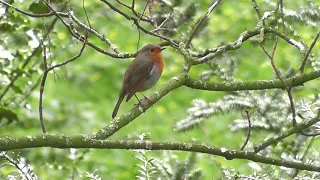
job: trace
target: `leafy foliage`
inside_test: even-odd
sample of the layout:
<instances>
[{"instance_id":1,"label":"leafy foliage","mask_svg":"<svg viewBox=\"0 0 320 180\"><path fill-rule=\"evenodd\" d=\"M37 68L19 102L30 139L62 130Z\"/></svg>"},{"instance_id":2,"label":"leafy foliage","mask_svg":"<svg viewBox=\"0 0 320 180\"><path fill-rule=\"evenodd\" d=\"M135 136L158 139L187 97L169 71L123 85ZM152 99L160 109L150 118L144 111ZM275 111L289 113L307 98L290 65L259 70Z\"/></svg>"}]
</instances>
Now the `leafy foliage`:
<instances>
[{"instance_id":1,"label":"leafy foliage","mask_svg":"<svg viewBox=\"0 0 320 180\"><path fill-rule=\"evenodd\" d=\"M27 163L25 158L19 157L20 156L13 152L10 153L8 152L0 152L0 178L7 179L13 179L32 180L36 180L37 176L34 174L33 169L30 164Z\"/></svg>"}]
</instances>

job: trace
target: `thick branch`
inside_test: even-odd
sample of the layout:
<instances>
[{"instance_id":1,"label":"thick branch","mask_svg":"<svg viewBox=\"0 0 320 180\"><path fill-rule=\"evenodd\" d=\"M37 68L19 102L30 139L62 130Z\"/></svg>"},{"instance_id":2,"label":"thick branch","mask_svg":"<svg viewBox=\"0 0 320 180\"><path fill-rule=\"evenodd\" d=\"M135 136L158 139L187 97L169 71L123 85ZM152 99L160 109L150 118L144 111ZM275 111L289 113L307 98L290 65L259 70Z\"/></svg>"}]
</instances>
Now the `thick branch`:
<instances>
[{"instance_id":1,"label":"thick branch","mask_svg":"<svg viewBox=\"0 0 320 180\"><path fill-rule=\"evenodd\" d=\"M185 85L188 87L195 89L207 90L212 91L228 91L249 90L257 90L270 89L274 89L279 88L284 89L283 85L279 79L271 80L263 80L239 82L227 82L223 83L207 82L190 78L189 77L186 81ZM306 82L313 80L320 77L320 70L309 73L295 76L290 78L284 79L287 85L291 83L293 78L294 78L294 80L292 84L292 87L302 85Z\"/></svg>"},{"instance_id":2,"label":"thick branch","mask_svg":"<svg viewBox=\"0 0 320 180\"><path fill-rule=\"evenodd\" d=\"M280 166L302 170L315 171L320 172L320 167L304 163L298 162L293 162L285 160L266 157L252 152L231 150L230 149L214 147L204 145L188 143L178 143L162 142L140 141L120 141L100 140L92 139L84 135L71 136L59 135L54 135L42 134L44 135L29 136L21 138L16 138L6 137L0 138L0 151L4 151L20 149L35 148L40 147L63 148L86 148L109 149L135 149L158 150L171 150L193 152L203 153L208 154L220 156L224 157L229 160L234 159L245 159L261 163L273 165Z\"/></svg>"}]
</instances>

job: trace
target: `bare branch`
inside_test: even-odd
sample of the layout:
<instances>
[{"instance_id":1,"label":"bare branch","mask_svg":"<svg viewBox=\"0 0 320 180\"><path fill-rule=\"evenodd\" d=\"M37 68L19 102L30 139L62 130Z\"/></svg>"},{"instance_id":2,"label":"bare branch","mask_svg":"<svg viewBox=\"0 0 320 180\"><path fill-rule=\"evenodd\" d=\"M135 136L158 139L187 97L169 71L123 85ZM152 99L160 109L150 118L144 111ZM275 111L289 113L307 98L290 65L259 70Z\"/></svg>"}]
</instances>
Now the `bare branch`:
<instances>
[{"instance_id":1,"label":"bare branch","mask_svg":"<svg viewBox=\"0 0 320 180\"><path fill-rule=\"evenodd\" d=\"M210 60L227 51L235 50L240 48L241 47L243 42L247 41L250 38L260 34L260 33L262 29L260 28L259 28L252 31L247 30L240 34L239 38L237 40L226 45L221 46L216 48L206 50L204 53L193 53L192 56L195 57L199 57L198 61L194 64L196 65L201 64ZM275 35L279 37L288 43L292 45L298 49L301 53L305 48L304 44L298 41L294 40L279 32L274 29L267 27L269 28L264 28L264 33L266 34L270 33Z\"/></svg>"},{"instance_id":2,"label":"bare branch","mask_svg":"<svg viewBox=\"0 0 320 180\"><path fill-rule=\"evenodd\" d=\"M316 35L312 43L311 44L309 49L304 57L304 58L301 65L299 69L300 73L304 73L304 68L307 60L310 54L318 39L320 35L320 28Z\"/></svg>"},{"instance_id":3,"label":"bare branch","mask_svg":"<svg viewBox=\"0 0 320 180\"><path fill-rule=\"evenodd\" d=\"M287 92L290 103L290 105L292 113L292 120L293 126L296 126L297 122L296 121L296 114L293 97L292 94L292 85L294 81L294 77L292 80L290 87L288 86L283 78L282 74L281 73L277 68L274 62L274 56L275 52L278 42L278 38L276 38L276 41L274 45L273 50L271 55L267 52L262 44L260 44L260 46L265 53L267 55L270 60L272 67L274 70L278 78L281 82L285 88Z\"/></svg>"},{"instance_id":4,"label":"bare branch","mask_svg":"<svg viewBox=\"0 0 320 180\"><path fill-rule=\"evenodd\" d=\"M262 18L262 14L261 14L259 6L257 5L256 0L252 0L252 3L253 7L255 10L260 20Z\"/></svg>"},{"instance_id":5,"label":"bare branch","mask_svg":"<svg viewBox=\"0 0 320 180\"><path fill-rule=\"evenodd\" d=\"M113 5L107 1L105 0L100 0L103 2L108 5L111 9L115 11L124 17L129 20L132 20L137 27L145 33L153 36L158 37L169 42L170 43L172 47L178 47L178 43L177 43L173 40L165 36L155 33L152 32L146 29L139 24L139 20L136 18L128 15L124 12L117 8Z\"/></svg>"},{"instance_id":6,"label":"bare branch","mask_svg":"<svg viewBox=\"0 0 320 180\"><path fill-rule=\"evenodd\" d=\"M218 5L222 0L218 0L214 2L209 8L206 14L200 19L192 30L188 40L187 39L186 46L184 47L189 48L191 42L194 37L195 34L198 28L208 17L211 13Z\"/></svg>"},{"instance_id":7,"label":"bare branch","mask_svg":"<svg viewBox=\"0 0 320 180\"><path fill-rule=\"evenodd\" d=\"M248 142L250 138L251 134L251 122L249 112L248 110L245 110L247 121L248 119L248 131L246 139L243 145L242 145L240 149L241 151L244 150L244 149Z\"/></svg>"},{"instance_id":8,"label":"bare branch","mask_svg":"<svg viewBox=\"0 0 320 180\"><path fill-rule=\"evenodd\" d=\"M40 122L42 129L43 133L46 133L46 131L44 123L42 109L43 111L43 95L45 87L46 79L49 72L54 69L58 67L60 67L69 63L75 60L81 56L84 49L86 45L86 41L84 41L83 44L82 48L81 48L79 53L75 56L67 60L50 67L47 67L46 60L45 51L44 53L44 63L45 69L42 80L40 86L40 92L39 109L39 116ZM43 49L45 50L45 48Z\"/></svg>"}]
</instances>

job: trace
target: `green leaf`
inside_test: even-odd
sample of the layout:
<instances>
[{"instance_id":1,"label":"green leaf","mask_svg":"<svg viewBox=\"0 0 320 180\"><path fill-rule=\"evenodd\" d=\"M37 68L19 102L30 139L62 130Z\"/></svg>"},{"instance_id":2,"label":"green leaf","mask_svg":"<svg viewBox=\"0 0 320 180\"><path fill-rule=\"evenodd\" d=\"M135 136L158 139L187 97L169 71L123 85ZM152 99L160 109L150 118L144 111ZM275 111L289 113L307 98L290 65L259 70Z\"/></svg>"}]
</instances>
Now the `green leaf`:
<instances>
[{"instance_id":1,"label":"green leaf","mask_svg":"<svg viewBox=\"0 0 320 180\"><path fill-rule=\"evenodd\" d=\"M18 121L18 117L14 111L5 107L0 107L0 121L4 119L7 119L9 124L10 122L14 121Z\"/></svg>"},{"instance_id":2,"label":"green leaf","mask_svg":"<svg viewBox=\"0 0 320 180\"><path fill-rule=\"evenodd\" d=\"M29 9L32 13L37 14L48 13L49 11L48 7L44 4L42 3L34 3L36 2L32 3L29 8Z\"/></svg>"},{"instance_id":3,"label":"green leaf","mask_svg":"<svg viewBox=\"0 0 320 180\"><path fill-rule=\"evenodd\" d=\"M10 23L4 22L0 24L1 33L2 31L3 33L6 32L12 32L16 29L15 28L12 23Z\"/></svg>"},{"instance_id":4,"label":"green leaf","mask_svg":"<svg viewBox=\"0 0 320 180\"><path fill-rule=\"evenodd\" d=\"M23 92L20 87L13 85L12 87L13 91L19 94L23 94Z\"/></svg>"}]
</instances>

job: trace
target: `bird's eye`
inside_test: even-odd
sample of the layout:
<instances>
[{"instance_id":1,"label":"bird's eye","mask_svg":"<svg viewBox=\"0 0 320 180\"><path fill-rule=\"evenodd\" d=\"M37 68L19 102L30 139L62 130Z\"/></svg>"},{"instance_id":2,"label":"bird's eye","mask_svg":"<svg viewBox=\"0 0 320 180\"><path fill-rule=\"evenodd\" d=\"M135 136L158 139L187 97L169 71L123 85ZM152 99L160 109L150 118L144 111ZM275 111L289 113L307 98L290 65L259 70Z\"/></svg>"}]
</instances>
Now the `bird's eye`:
<instances>
[{"instance_id":1,"label":"bird's eye","mask_svg":"<svg viewBox=\"0 0 320 180\"><path fill-rule=\"evenodd\" d=\"M154 49L152 49L149 51L154 52Z\"/></svg>"}]
</instances>

